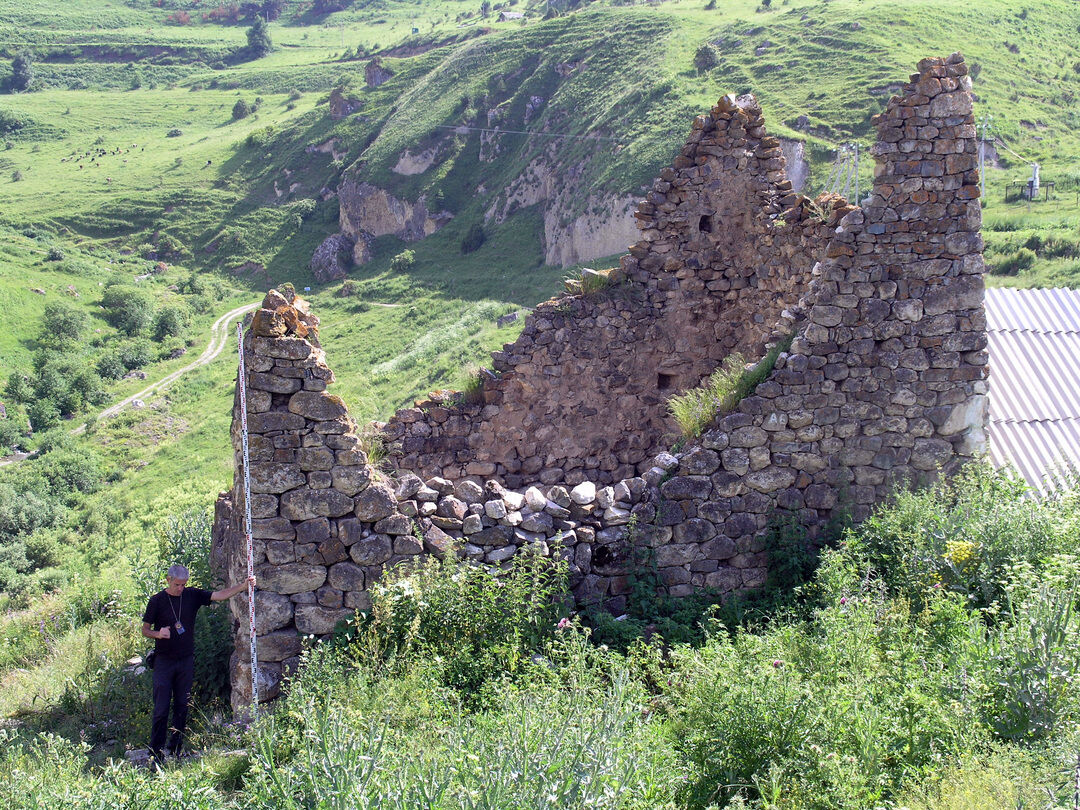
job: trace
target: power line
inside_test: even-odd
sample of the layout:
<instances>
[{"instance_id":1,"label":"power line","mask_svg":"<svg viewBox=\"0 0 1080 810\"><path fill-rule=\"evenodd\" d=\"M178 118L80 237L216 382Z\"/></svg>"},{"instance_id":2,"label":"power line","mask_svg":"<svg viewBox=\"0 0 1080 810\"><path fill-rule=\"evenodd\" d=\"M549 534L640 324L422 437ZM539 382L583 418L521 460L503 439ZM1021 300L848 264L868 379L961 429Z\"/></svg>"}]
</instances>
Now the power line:
<instances>
[{"instance_id":1,"label":"power line","mask_svg":"<svg viewBox=\"0 0 1080 810\"><path fill-rule=\"evenodd\" d=\"M438 125L438 128L454 130L463 130L489 133L494 134L514 134L538 137L545 137L561 139L572 139L617 142L621 142L621 138L593 135L577 135L510 130L448 125Z\"/></svg>"}]
</instances>

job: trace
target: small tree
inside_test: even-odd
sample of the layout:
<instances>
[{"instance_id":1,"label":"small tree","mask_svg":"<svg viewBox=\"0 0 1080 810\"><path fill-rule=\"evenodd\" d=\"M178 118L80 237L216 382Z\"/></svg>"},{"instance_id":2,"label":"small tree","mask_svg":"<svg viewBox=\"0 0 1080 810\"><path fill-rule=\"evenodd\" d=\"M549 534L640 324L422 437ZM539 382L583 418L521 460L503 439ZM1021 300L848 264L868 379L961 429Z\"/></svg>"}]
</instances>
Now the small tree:
<instances>
[{"instance_id":1,"label":"small tree","mask_svg":"<svg viewBox=\"0 0 1080 810\"><path fill-rule=\"evenodd\" d=\"M252 110L251 105L244 99L242 98L237 100L232 110L232 116L233 120L239 120L245 118L250 115Z\"/></svg>"},{"instance_id":2,"label":"small tree","mask_svg":"<svg viewBox=\"0 0 1080 810\"><path fill-rule=\"evenodd\" d=\"M704 43L696 51L693 61L695 67L699 73L703 73L717 66L719 62L719 56L715 48L710 43Z\"/></svg>"},{"instance_id":3,"label":"small tree","mask_svg":"<svg viewBox=\"0 0 1080 810\"><path fill-rule=\"evenodd\" d=\"M72 347L78 343L88 325L88 317L85 312L65 302L61 301L52 303L46 305L43 316L40 342L45 345L61 349Z\"/></svg>"},{"instance_id":4,"label":"small tree","mask_svg":"<svg viewBox=\"0 0 1080 810\"><path fill-rule=\"evenodd\" d=\"M258 58L266 55L272 50L273 46L267 25L261 17L256 17L252 25L247 32L248 47L254 58Z\"/></svg>"},{"instance_id":5,"label":"small tree","mask_svg":"<svg viewBox=\"0 0 1080 810\"><path fill-rule=\"evenodd\" d=\"M11 86L14 91L25 91L30 89L34 76L31 56L26 52L20 52L12 59L12 73Z\"/></svg>"},{"instance_id":6,"label":"small tree","mask_svg":"<svg viewBox=\"0 0 1080 810\"><path fill-rule=\"evenodd\" d=\"M411 249L407 249L393 257L390 263L390 269L395 272L405 272L411 269L415 263L415 253Z\"/></svg>"}]
</instances>

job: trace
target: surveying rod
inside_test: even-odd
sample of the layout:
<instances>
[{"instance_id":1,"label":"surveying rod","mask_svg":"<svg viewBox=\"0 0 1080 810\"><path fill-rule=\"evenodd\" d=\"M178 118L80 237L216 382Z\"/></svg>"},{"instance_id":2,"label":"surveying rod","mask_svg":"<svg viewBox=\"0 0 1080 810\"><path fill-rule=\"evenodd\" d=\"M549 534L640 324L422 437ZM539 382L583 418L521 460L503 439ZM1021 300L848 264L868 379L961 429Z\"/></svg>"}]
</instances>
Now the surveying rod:
<instances>
[{"instance_id":1,"label":"surveying rod","mask_svg":"<svg viewBox=\"0 0 1080 810\"><path fill-rule=\"evenodd\" d=\"M238 378L239 384L243 465L243 473L245 520L244 528L246 541L247 561L249 630L250 650L252 715L254 719L258 704L258 670L255 613L255 590L250 578L254 576L253 553L253 543L251 521L249 459L246 393L246 376L242 322L237 322L239 361L239 369Z\"/></svg>"}]
</instances>

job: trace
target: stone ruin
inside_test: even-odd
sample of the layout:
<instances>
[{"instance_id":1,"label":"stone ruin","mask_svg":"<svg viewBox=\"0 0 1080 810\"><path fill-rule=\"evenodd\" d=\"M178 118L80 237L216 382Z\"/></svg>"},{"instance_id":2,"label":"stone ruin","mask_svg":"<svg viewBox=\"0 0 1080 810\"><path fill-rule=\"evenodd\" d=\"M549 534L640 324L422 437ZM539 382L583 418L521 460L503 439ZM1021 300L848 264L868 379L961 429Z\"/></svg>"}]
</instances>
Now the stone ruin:
<instances>
[{"instance_id":1,"label":"stone ruin","mask_svg":"<svg viewBox=\"0 0 1080 810\"><path fill-rule=\"evenodd\" d=\"M564 295L536 307L519 338L499 351L476 404L433 399L400 411L381 429L397 448L389 474L370 465L344 402L325 391L334 378L317 338L317 322L305 302L269 292L245 337L262 699L273 699L300 651L301 635L327 635L338 621L370 605L367 589L391 566L427 554L456 553L480 564L502 566L524 545L566 556L575 600L619 613L625 608L635 548L649 547L666 593L678 597L705 588L724 594L763 585L768 569L762 534L779 511L792 514L813 532L841 509L859 521L897 485L921 483L985 451L987 368L980 205L970 81L961 55L920 61L917 74L873 121L877 129L873 191L860 207L834 196L811 200L791 192L778 141L767 134L755 98L725 96L709 114L696 117L690 137L671 167L663 170L637 212L642 237L596 290ZM785 338L792 342L757 389L677 453L664 452L674 430L665 409L667 397L696 385L735 350L754 360ZM238 397L232 431L237 476L216 506L215 547L232 580L244 574ZM233 604L237 627L232 669L234 706L247 705L249 680L246 603Z\"/></svg>"}]
</instances>

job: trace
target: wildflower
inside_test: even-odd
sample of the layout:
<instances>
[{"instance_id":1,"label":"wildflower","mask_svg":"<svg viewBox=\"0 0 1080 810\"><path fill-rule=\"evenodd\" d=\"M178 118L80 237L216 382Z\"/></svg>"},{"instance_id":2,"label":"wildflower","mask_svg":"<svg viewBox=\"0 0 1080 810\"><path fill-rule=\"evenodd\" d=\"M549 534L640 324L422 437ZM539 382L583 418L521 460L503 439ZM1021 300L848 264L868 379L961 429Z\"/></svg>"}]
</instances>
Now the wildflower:
<instances>
[{"instance_id":1,"label":"wildflower","mask_svg":"<svg viewBox=\"0 0 1080 810\"><path fill-rule=\"evenodd\" d=\"M777 659L773 661L773 666L775 669L779 669L783 666L783 662L781 660Z\"/></svg>"},{"instance_id":2,"label":"wildflower","mask_svg":"<svg viewBox=\"0 0 1080 810\"><path fill-rule=\"evenodd\" d=\"M841 606L842 605L846 605L847 599L846 597L841 597L839 601Z\"/></svg>"},{"instance_id":3,"label":"wildflower","mask_svg":"<svg viewBox=\"0 0 1080 810\"><path fill-rule=\"evenodd\" d=\"M558 630L563 630L568 628L571 626L571 622L569 618L564 617L560 620L556 626Z\"/></svg>"}]
</instances>

